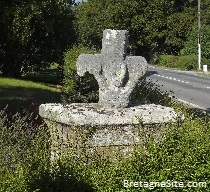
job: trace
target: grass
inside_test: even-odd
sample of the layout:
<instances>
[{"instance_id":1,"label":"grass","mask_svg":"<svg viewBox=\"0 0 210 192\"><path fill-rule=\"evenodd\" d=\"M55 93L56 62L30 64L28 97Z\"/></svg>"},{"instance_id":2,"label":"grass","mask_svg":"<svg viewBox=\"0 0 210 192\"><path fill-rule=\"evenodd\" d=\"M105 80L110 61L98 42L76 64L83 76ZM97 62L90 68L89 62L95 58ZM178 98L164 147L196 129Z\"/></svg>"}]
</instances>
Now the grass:
<instances>
[{"instance_id":1,"label":"grass","mask_svg":"<svg viewBox=\"0 0 210 192\"><path fill-rule=\"evenodd\" d=\"M33 102L33 106L38 107L41 103L60 102L60 97L61 87L59 84L56 74L56 69L52 68L51 69L47 69L38 73L30 74L20 79L5 78L1 76L0 77L0 109L3 109L7 105L9 109L13 111L19 111L23 109L24 108L28 108Z\"/></svg>"},{"instance_id":2,"label":"grass","mask_svg":"<svg viewBox=\"0 0 210 192\"><path fill-rule=\"evenodd\" d=\"M59 66L55 65L51 65L50 67L44 70L37 72L30 73L25 76L24 76L20 79L30 80L34 82L39 82L43 84L50 85L58 85L59 83L57 75L58 70L57 67Z\"/></svg>"}]
</instances>

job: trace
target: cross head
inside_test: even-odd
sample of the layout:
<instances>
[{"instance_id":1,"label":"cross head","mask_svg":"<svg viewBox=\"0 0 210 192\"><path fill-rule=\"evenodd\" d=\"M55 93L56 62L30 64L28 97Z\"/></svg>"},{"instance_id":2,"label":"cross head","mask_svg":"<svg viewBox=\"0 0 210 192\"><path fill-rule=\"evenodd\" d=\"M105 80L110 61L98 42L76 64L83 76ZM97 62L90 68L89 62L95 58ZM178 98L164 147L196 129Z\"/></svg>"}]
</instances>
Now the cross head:
<instances>
[{"instance_id":1,"label":"cross head","mask_svg":"<svg viewBox=\"0 0 210 192\"><path fill-rule=\"evenodd\" d=\"M128 31L124 30L115 30L107 29L103 31L102 47L101 54L82 54L78 57L76 65L78 75L83 76L87 72L94 75L98 83L99 87L99 103L102 107L111 108L123 108L129 106L129 97L135 86L141 77L146 73L147 67L147 63L144 57L138 56L127 56L128 35Z\"/></svg>"}]
</instances>

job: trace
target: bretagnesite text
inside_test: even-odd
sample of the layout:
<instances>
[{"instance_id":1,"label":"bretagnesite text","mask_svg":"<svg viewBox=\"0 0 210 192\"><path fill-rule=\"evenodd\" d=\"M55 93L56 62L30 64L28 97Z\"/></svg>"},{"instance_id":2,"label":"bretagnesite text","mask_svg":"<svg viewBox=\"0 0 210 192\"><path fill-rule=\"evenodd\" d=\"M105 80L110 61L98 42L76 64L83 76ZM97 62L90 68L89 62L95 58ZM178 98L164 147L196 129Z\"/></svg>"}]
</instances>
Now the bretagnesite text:
<instances>
[{"instance_id":1,"label":"bretagnesite text","mask_svg":"<svg viewBox=\"0 0 210 192\"><path fill-rule=\"evenodd\" d=\"M207 182L195 181L186 181L188 182L176 181L171 180L161 181L162 182L158 181L151 182L141 181L134 181L124 180L123 183L124 187L127 188L148 188L152 190L152 189L159 188L193 188L206 188L208 187L208 183Z\"/></svg>"}]
</instances>

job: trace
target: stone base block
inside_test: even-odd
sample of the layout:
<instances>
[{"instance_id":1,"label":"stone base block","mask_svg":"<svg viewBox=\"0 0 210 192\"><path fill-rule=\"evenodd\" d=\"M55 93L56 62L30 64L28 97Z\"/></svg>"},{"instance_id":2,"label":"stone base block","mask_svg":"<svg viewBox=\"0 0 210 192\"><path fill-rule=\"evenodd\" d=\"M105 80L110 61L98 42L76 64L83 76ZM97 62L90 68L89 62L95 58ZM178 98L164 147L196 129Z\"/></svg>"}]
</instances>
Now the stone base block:
<instances>
[{"instance_id":1,"label":"stone base block","mask_svg":"<svg viewBox=\"0 0 210 192\"><path fill-rule=\"evenodd\" d=\"M109 155L117 150L121 150L123 154L127 155L132 152L131 146L142 141L142 134L145 136L153 135L154 139L160 139L163 125L170 122L176 122L179 117L177 113L171 108L158 105L133 105L128 108L111 109L107 108L100 108L96 103L84 104L73 103L69 105L55 104L42 104L39 108L39 113L45 120L50 130L52 145L52 159L57 158L60 154L66 150L77 150L78 154L81 154L84 147L85 146L90 149L97 148L104 149ZM142 131L142 126L144 130Z\"/></svg>"},{"instance_id":2,"label":"stone base block","mask_svg":"<svg viewBox=\"0 0 210 192\"><path fill-rule=\"evenodd\" d=\"M53 104L49 103L47 104L41 104L39 108L39 112L40 116L46 119L53 119L54 121L68 125L74 125L78 126L89 125L97 126L116 125L136 125L140 124L144 125L149 124L156 124L172 122L177 122L178 114L171 108L158 105L151 104L147 105L142 105L134 104L127 108L116 108L118 109L110 108L100 108L97 103L74 103L67 105L57 104Z\"/></svg>"}]
</instances>

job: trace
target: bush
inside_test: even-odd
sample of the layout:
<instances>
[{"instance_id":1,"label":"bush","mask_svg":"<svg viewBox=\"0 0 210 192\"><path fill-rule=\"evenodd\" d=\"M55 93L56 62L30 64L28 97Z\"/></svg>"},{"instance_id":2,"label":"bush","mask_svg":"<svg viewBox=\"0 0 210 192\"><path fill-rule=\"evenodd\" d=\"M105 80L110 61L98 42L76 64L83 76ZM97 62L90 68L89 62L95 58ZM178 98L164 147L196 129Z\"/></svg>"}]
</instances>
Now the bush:
<instances>
[{"instance_id":1,"label":"bush","mask_svg":"<svg viewBox=\"0 0 210 192\"><path fill-rule=\"evenodd\" d=\"M152 103L157 104L169 106L173 104L170 97L168 96L172 93L164 92L162 91L157 85L150 81L145 80L147 79L142 79L142 80L138 82L138 83L135 87L130 96L130 101L134 103L141 103L148 104Z\"/></svg>"},{"instance_id":2,"label":"bush","mask_svg":"<svg viewBox=\"0 0 210 192\"><path fill-rule=\"evenodd\" d=\"M157 65L159 65L171 68L179 68L185 70L197 70L198 64L198 56L196 55L186 55L182 56L164 55L160 55L157 61L156 62ZM208 65L209 68L210 66L210 65L207 59L206 58L202 58L202 64L204 64Z\"/></svg>"},{"instance_id":3,"label":"bush","mask_svg":"<svg viewBox=\"0 0 210 192\"><path fill-rule=\"evenodd\" d=\"M177 57L172 55L160 55L156 61L156 63L154 64L161 65L168 67L173 68L177 67Z\"/></svg>"},{"instance_id":4,"label":"bush","mask_svg":"<svg viewBox=\"0 0 210 192\"><path fill-rule=\"evenodd\" d=\"M169 180L172 182L174 181L183 182L185 186L188 182L206 182L207 186L210 181L210 166L209 162L210 158L210 143L208 142L210 138L210 123L209 119L204 120L196 119L192 119L190 115L185 114L186 116L185 122L181 125L176 125L170 124L165 127L165 135L164 140L156 142L152 137L148 137L144 131L144 127L140 127L141 136L145 138L144 144L139 143L135 145L135 148L133 156L129 158L123 158L118 153L114 159L108 158L102 153L95 152L90 155L89 150L84 150L82 155L79 158L74 151L61 159L60 164L64 172L70 169L75 178L80 178L80 181L85 181L91 188L86 190L101 192L110 191L137 191L143 188L136 188L132 185L131 187L123 187L123 180L133 181L152 182L158 181L160 182ZM177 188L163 188L157 187L154 191L181 191ZM190 189L193 191L208 191L208 188L201 188L192 188ZM188 191L190 188L186 187L187 188L181 188L182 191ZM145 188L143 191L151 191Z\"/></svg>"},{"instance_id":5,"label":"bush","mask_svg":"<svg viewBox=\"0 0 210 192\"><path fill-rule=\"evenodd\" d=\"M157 141L145 134L144 127L139 126L139 130L145 143L137 143L134 147L133 157L125 158L116 153L116 157L109 158L103 154L103 151L95 151L90 154L90 149L87 144L82 148L82 152L79 157L75 149L70 150L63 155L58 162L57 166L53 166L50 162L50 141L48 129L44 125L40 125L34 135L33 119L30 119L30 115L21 116L17 114L11 118L3 112L0 113L0 178L0 191L4 192L23 191L28 192L32 191L67 192L71 191L75 192L79 191L83 192L134 191L151 191L147 188L137 188L132 185L131 187L124 187L124 180L148 182L157 181L161 182L167 180L187 183L188 182L210 182L210 120L209 115L203 115L204 119L193 119L191 115L185 113L186 120L181 124L169 124L165 126L164 139ZM209 188L195 188L181 188L182 191L209 191ZM154 191L180 191L180 188L159 188L154 188Z\"/></svg>"},{"instance_id":6,"label":"bush","mask_svg":"<svg viewBox=\"0 0 210 192\"><path fill-rule=\"evenodd\" d=\"M64 75L63 79L63 83L62 100L64 103L81 102L96 102L98 99L98 84L93 75L86 73L84 77L80 77L77 75L76 68L76 61L79 55L83 53L92 54L97 52L80 45L78 45L80 46L75 46L71 49L65 53L64 59L63 74Z\"/></svg>"},{"instance_id":7,"label":"bush","mask_svg":"<svg viewBox=\"0 0 210 192\"><path fill-rule=\"evenodd\" d=\"M34 191L33 186L35 183L36 179L40 177L45 171L49 171L50 167L50 163L49 159L50 155L49 146L49 135L46 126L41 125L39 126L35 125L36 121L33 114L27 114L25 111L25 114L16 113L15 115L9 115L4 111L0 111L0 176L0 191L4 192L5 191L9 192L20 191Z\"/></svg>"}]
</instances>

